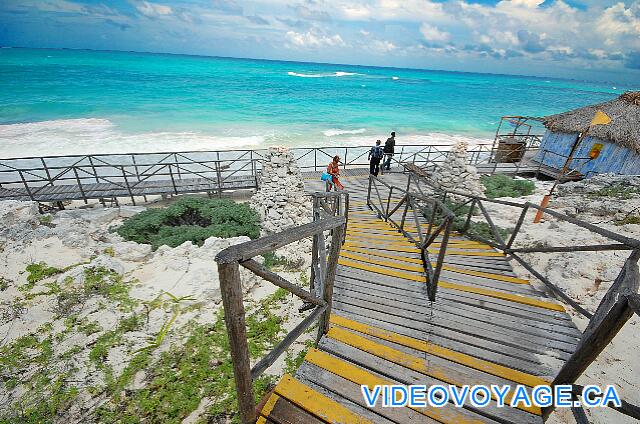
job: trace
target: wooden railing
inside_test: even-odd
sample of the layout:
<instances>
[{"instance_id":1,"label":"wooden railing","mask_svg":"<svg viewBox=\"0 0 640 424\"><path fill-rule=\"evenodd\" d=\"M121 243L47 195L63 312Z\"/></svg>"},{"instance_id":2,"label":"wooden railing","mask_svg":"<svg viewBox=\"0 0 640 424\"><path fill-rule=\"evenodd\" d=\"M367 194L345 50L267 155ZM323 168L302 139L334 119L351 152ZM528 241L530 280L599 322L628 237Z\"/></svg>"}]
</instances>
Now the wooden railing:
<instances>
[{"instance_id":1,"label":"wooden railing","mask_svg":"<svg viewBox=\"0 0 640 424\"><path fill-rule=\"evenodd\" d=\"M414 190L422 192L422 186L430 186L430 190L437 192L436 197L443 203L450 202L450 209L454 216L454 229L470 238L483 242L504 253L517 262L531 274L545 285L553 294L571 306L580 314L589 320L589 324L583 333L576 349L553 380L553 385L569 384L574 385L575 395L580 395L581 391L575 382L611 341L634 313L639 314L640 298L638 294L640 279L638 264L640 257L640 240L625 236L584 221L529 202L521 203L487 198L457 191L442 191L433 186L431 180L415 173L409 173L407 191ZM540 272L521 255L528 253L593 252L616 251L631 251L617 277L603 298L595 312L590 312L569 296L559 287ZM553 246L543 245L528 247L514 247L514 242L525 224L528 212L538 210L558 220L563 221L612 241L611 243L589 244L576 244L569 246ZM494 224L494 220L487 207L492 204L515 208L519 212L513 228L506 234ZM640 407L624 402L622 406L613 409L640 420ZM479 222L483 223L484 227L489 229L489 235L481 235L473 227ZM581 407L572 408L577 421L583 422L584 412ZM552 412L552 408L547 408L542 411L545 418Z\"/></svg>"},{"instance_id":2,"label":"wooden railing","mask_svg":"<svg viewBox=\"0 0 640 424\"><path fill-rule=\"evenodd\" d=\"M175 194L206 191L221 194L224 189L239 187L256 188L259 165L262 155L254 150L228 152L185 152L72 156L7 159L0 159L0 187L2 191L0 198L27 197L32 200L46 200L56 186L55 194L62 195L61 200L78 199L82 200L121 197L130 197L135 205L135 197L150 194Z\"/></svg>"},{"instance_id":3,"label":"wooden railing","mask_svg":"<svg viewBox=\"0 0 640 424\"><path fill-rule=\"evenodd\" d=\"M77 199L81 200L128 197L135 203L137 198L151 194L178 194L194 192L207 192L220 195L224 190L245 188L250 189L257 188L263 161L267 151L263 149L252 150L202 151L51 156L0 159L0 199L19 198L45 202ZM343 169L368 167L369 146L292 148L291 152L303 172L318 172L324 170L334 155L340 155ZM416 145L398 145L391 162L396 166L406 163L414 163L420 166L442 162L450 146ZM489 153L483 145L479 145L472 151L474 160L484 160Z\"/></svg>"},{"instance_id":4,"label":"wooden railing","mask_svg":"<svg viewBox=\"0 0 640 424\"><path fill-rule=\"evenodd\" d=\"M336 269L341 246L343 241L347 219L345 212L348 208L348 193L314 193L314 222L285 230L281 232L227 248L215 256L218 266L223 304L236 385L240 420L243 424L254 423L256 418L256 407L252 385L253 381L275 362L298 337L315 322L318 321L318 333L317 340L328 331ZM240 265L265 280L292 293L304 301L301 311L311 309L311 313L293 329L263 358L251 367L249 356L242 288L239 269ZM313 237L311 292L290 282L265 267L253 258L309 237ZM328 252L325 244L325 234L328 230L332 234Z\"/></svg>"},{"instance_id":5,"label":"wooden railing","mask_svg":"<svg viewBox=\"0 0 640 424\"><path fill-rule=\"evenodd\" d=\"M454 215L440 200L409 191L409 186L405 189L391 185L370 174L367 196L367 204L371 209L376 211L379 217L390 223L397 228L419 248L424 269L428 296L431 301L435 301L438 283L444 260L453 223ZM428 253L428 249L435 241L440 234L441 238L439 245L439 252L434 267ZM405 229L409 221L415 226L418 239ZM402 217L399 223L392 218L396 211L400 210L403 207ZM422 224L418 211L425 212L424 216L427 220L426 229ZM392 197L394 192L402 196L400 199ZM410 208L411 215L407 216Z\"/></svg>"}]
</instances>

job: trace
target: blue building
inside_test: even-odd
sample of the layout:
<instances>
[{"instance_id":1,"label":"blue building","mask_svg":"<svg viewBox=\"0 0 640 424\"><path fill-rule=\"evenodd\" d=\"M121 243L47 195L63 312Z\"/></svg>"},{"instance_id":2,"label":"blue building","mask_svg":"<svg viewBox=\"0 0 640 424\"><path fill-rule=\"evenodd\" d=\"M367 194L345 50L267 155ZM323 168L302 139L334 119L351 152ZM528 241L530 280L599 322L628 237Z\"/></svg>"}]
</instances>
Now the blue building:
<instances>
[{"instance_id":1,"label":"blue building","mask_svg":"<svg viewBox=\"0 0 640 424\"><path fill-rule=\"evenodd\" d=\"M627 92L615 99L607 102L588 106L559 114L544 117L542 121L547 130L542 140L539 151L534 160L556 170L562 169L575 145L583 132L588 131L587 136L576 146L569 168L574 174L587 178L599 173L610 173L628 175L640 175L640 92ZM607 114L613 120L608 124L589 127L591 120L598 109Z\"/></svg>"}]
</instances>

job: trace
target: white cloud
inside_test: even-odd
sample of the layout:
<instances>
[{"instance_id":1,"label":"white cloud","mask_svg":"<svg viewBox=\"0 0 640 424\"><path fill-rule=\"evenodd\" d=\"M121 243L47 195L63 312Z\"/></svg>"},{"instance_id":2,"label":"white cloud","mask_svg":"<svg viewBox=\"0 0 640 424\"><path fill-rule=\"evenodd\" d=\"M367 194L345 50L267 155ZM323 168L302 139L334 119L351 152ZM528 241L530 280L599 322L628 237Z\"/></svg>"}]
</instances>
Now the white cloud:
<instances>
[{"instance_id":1,"label":"white cloud","mask_svg":"<svg viewBox=\"0 0 640 424\"><path fill-rule=\"evenodd\" d=\"M522 6L529 8L534 8L542 4L546 0L507 0L505 1L510 1L513 5Z\"/></svg>"},{"instance_id":2,"label":"white cloud","mask_svg":"<svg viewBox=\"0 0 640 424\"><path fill-rule=\"evenodd\" d=\"M173 9L169 6L161 4L148 2L149 1L143 1L136 4L136 8L139 12L148 17L155 17L171 15L173 14Z\"/></svg>"},{"instance_id":3,"label":"white cloud","mask_svg":"<svg viewBox=\"0 0 640 424\"><path fill-rule=\"evenodd\" d=\"M448 32L441 31L436 27L426 23L425 23L420 26L420 31L424 38L424 39L428 41L445 42L449 40L451 36Z\"/></svg>"},{"instance_id":4,"label":"white cloud","mask_svg":"<svg viewBox=\"0 0 640 424\"><path fill-rule=\"evenodd\" d=\"M300 48L311 48L344 46L346 45L341 36L337 34L330 36L318 34L312 31L308 31L303 33L292 31L287 31L285 36L290 46Z\"/></svg>"},{"instance_id":5,"label":"white cloud","mask_svg":"<svg viewBox=\"0 0 640 424\"><path fill-rule=\"evenodd\" d=\"M628 8L621 2L606 8L596 23L596 28L603 36L607 45L615 45L621 38L630 37L640 37L640 3L634 3Z\"/></svg>"},{"instance_id":6,"label":"white cloud","mask_svg":"<svg viewBox=\"0 0 640 424\"><path fill-rule=\"evenodd\" d=\"M371 48L372 46L373 50L379 53L387 53L397 49L397 46L392 43L392 42L385 40L375 40L371 43Z\"/></svg>"}]
</instances>

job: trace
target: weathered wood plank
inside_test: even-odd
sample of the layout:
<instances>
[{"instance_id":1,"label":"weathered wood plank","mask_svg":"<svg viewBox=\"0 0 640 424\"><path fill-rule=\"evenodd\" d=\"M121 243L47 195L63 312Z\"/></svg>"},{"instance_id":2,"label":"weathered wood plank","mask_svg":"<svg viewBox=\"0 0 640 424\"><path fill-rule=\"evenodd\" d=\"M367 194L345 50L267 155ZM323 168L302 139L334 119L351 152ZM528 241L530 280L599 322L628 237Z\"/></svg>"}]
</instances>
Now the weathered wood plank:
<instances>
[{"instance_id":1,"label":"weathered wood plank","mask_svg":"<svg viewBox=\"0 0 640 424\"><path fill-rule=\"evenodd\" d=\"M464 302L479 305L485 307L484 305L495 305L495 307L501 309L505 306L513 309L527 311L538 314L542 317L547 317L564 321L570 321L570 317L565 313L545 309L501 299L488 297L468 292L457 291L444 288L439 288L439 298L446 298L456 302ZM366 282L371 282L391 288L396 289L419 292L426 290L424 283L409 281L395 277L381 275L367 271L338 266L338 278L355 279Z\"/></svg>"},{"instance_id":2,"label":"weathered wood plank","mask_svg":"<svg viewBox=\"0 0 640 424\"><path fill-rule=\"evenodd\" d=\"M319 348L322 350L368 370L373 370L388 378L402 384L422 384L431 385L448 383L433 377L405 367L385 359L329 338L323 338ZM466 414L467 419L477 419L475 413L490 419L524 424L542 423L540 417L527 412L512 408L497 408L493 401L488 407L475 409L469 405L464 408L452 408L458 413ZM430 411L440 409L447 411L443 408L429 408ZM448 422L462 422L461 420Z\"/></svg>"},{"instance_id":3,"label":"weathered wood plank","mask_svg":"<svg viewBox=\"0 0 640 424\"><path fill-rule=\"evenodd\" d=\"M362 305L345 303L335 300L334 309L339 313L343 311L363 316L368 316L382 321L400 324L406 327L426 332L430 334L437 334L443 337L464 342L479 347L517 357L524 357L524 355L551 355L565 361L571 355L562 351L555 351L530 343L524 342L520 344L491 333L477 333L459 325L441 320L431 320L427 318L421 319L397 315L370 309Z\"/></svg>"},{"instance_id":4,"label":"weathered wood plank","mask_svg":"<svg viewBox=\"0 0 640 424\"><path fill-rule=\"evenodd\" d=\"M365 405L360 387L325 370L305 361L301 365L296 373L296 377L299 381L325 396L346 407L371 421L376 424L389 424L398 423L398 421L393 421L388 418L388 414L384 414L385 410L397 410L397 408L369 408ZM339 379L340 386L334 383Z\"/></svg>"},{"instance_id":5,"label":"weathered wood plank","mask_svg":"<svg viewBox=\"0 0 640 424\"><path fill-rule=\"evenodd\" d=\"M391 322L382 321L377 319L341 310L335 312L336 315L380 328L413 338L430 342L448 349L480 358L534 375L547 377L555 374L561 365L561 361L556 359L556 367L552 367L546 364L541 363L539 358L528 352L522 351L512 352L521 356L513 356L500 352L494 351L483 346L479 347L456 339L448 338L432 332L410 328Z\"/></svg>"},{"instance_id":6,"label":"weathered wood plank","mask_svg":"<svg viewBox=\"0 0 640 424\"><path fill-rule=\"evenodd\" d=\"M439 299L431 305L434 310L440 310L455 314L459 314L468 318L476 319L486 322L497 322L507 326L511 323L536 329L544 334L548 334L553 338L555 333L563 334L561 340L565 340L567 336L577 341L581 337L581 333L574 327L551 324L502 312L503 311L490 310L464 304L454 304L445 300ZM428 300L415 298L410 296L401 296L394 294L365 288L353 285L346 287L339 281L336 293L337 298L342 295L350 295L355 297L368 296L374 296L378 298L382 301L387 299L396 302L407 303L413 306L419 310L424 308Z\"/></svg>"},{"instance_id":7,"label":"weathered wood plank","mask_svg":"<svg viewBox=\"0 0 640 424\"><path fill-rule=\"evenodd\" d=\"M464 316L446 311L433 309L427 314L427 309L411 307L406 307L398 302L389 300L384 302L383 298L376 298L364 295L350 296L343 294L335 301L344 304L356 305L395 316L399 316L451 329L481 336L496 341L507 339L503 342L515 346L522 346L536 352L541 350L552 349L561 357L568 357L574 351L578 340L555 332L557 339L545 338L545 331L537 331L524 325L517 326L514 322L509 328L482 321L472 316ZM564 356L560 351L567 352Z\"/></svg>"}]
</instances>

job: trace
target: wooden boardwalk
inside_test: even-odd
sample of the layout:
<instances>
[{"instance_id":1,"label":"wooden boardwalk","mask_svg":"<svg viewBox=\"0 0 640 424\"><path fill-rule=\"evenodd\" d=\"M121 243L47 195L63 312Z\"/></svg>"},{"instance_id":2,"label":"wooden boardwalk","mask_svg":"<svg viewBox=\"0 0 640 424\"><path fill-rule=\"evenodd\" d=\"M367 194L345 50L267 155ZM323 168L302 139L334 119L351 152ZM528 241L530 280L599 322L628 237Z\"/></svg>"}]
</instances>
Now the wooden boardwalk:
<instances>
[{"instance_id":1,"label":"wooden boardwalk","mask_svg":"<svg viewBox=\"0 0 640 424\"><path fill-rule=\"evenodd\" d=\"M371 212L366 205L367 178L354 176L343 179L352 196L346 240L341 252L335 285L330 330L321 340L317 348L309 351L295 376L284 375L260 412L259 423L471 423L475 422L543 423L538 407L498 408L494 399L485 408L475 408L468 404L459 409L450 403L441 408L366 408L359 385L394 384L459 385L522 384L530 388L539 384L548 384L576 347L580 334L561 305L533 288L528 281L517 278L504 256L487 245L452 234L435 302L429 302L418 248L405 237ZM401 187L406 185L403 174L389 174L384 180Z\"/></svg>"},{"instance_id":2,"label":"wooden boardwalk","mask_svg":"<svg viewBox=\"0 0 640 424\"><path fill-rule=\"evenodd\" d=\"M99 178L100 182L84 182L80 184L67 180L53 184L30 185L28 189L22 185L14 184L7 186L0 186L0 200L11 200L47 202L57 202L73 200L105 199L148 196L153 195L177 195L201 193L215 194L222 191L256 189L258 185L258 175L246 173L241 175L226 176L219 178L197 178L181 176L176 173L175 178L161 177L151 180L136 180L136 176L131 177L127 180L115 178ZM357 176L368 175L368 168L361 167L345 170L345 175ZM319 172L304 172L303 177L307 180L318 180ZM325 190L319 186L318 190Z\"/></svg>"}]
</instances>

